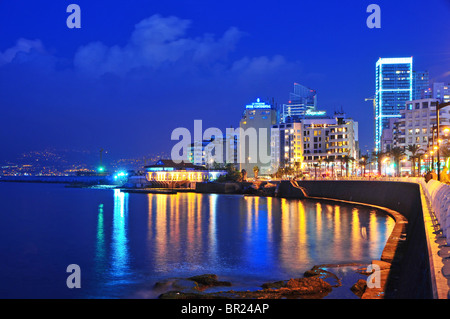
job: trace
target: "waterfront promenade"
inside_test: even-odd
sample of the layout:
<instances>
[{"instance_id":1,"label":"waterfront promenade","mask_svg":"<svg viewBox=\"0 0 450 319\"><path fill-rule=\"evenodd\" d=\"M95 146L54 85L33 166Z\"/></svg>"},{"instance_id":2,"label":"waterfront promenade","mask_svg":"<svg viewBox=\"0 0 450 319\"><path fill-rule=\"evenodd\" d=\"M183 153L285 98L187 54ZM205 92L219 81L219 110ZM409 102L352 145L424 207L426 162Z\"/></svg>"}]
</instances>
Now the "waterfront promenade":
<instances>
[{"instance_id":1,"label":"waterfront promenade","mask_svg":"<svg viewBox=\"0 0 450 319\"><path fill-rule=\"evenodd\" d=\"M314 179L298 182L302 186L307 185L311 183L315 184L328 181L331 183L338 183L344 188L344 183L372 182L372 188L375 193L379 188L373 187L378 181L386 189L386 182L392 182L392 185L398 185L390 189L392 191L390 203L385 206L396 206L397 196L399 208L407 198L400 198L403 194L404 190L399 183L410 183L418 185L420 189L420 200L411 198L411 206L406 210L413 210L414 205L413 202L421 206L423 222L415 223L424 227L429 268L429 273L430 287L433 299L450 299L450 244L448 239L450 236L450 185L431 180L427 183L422 177L391 177L371 178L352 177L341 179ZM415 216L408 216L411 220L408 221L410 228L414 227L410 224L414 221ZM341 191L334 191L332 197L340 197ZM379 193L372 196L368 194L368 197L380 197L384 195ZM409 229L408 236L414 236L412 229ZM420 229L414 228L414 232L418 232ZM339 184L334 184L332 188L337 186ZM360 192L368 191L366 188ZM322 193L330 193L329 190ZM353 194L349 194L350 200ZM405 215L404 211L400 213ZM397 187L398 191L394 191Z\"/></svg>"},{"instance_id":2,"label":"waterfront promenade","mask_svg":"<svg viewBox=\"0 0 450 319\"><path fill-rule=\"evenodd\" d=\"M421 188L421 196L423 215L428 247L430 267L430 272L433 288L433 299L450 299L450 244L448 239L450 236L450 185L441 183L435 180L431 180L426 183L423 178L398 178L399 181L418 183Z\"/></svg>"}]
</instances>

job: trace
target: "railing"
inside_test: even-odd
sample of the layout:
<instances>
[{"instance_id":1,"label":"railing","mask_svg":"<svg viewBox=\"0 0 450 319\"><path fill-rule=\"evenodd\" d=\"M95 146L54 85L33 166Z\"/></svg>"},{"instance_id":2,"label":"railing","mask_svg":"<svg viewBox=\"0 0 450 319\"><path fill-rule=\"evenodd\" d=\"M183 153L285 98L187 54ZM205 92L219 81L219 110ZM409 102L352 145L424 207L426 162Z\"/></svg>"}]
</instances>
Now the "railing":
<instances>
[{"instance_id":1,"label":"railing","mask_svg":"<svg viewBox=\"0 0 450 319\"><path fill-rule=\"evenodd\" d=\"M435 180L430 180L426 184L424 180L419 182L423 187L425 193L430 202L435 215L440 225L442 231L442 235L446 237L446 238L450 238L450 184L445 184Z\"/></svg>"}]
</instances>

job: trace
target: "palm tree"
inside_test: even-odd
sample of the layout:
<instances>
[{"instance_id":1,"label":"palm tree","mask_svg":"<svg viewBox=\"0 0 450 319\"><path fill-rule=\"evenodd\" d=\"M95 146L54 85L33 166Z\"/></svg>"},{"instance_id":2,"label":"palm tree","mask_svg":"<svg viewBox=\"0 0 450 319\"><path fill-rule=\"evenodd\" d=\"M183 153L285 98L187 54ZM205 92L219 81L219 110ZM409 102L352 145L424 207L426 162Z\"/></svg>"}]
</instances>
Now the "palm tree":
<instances>
[{"instance_id":1,"label":"palm tree","mask_svg":"<svg viewBox=\"0 0 450 319\"><path fill-rule=\"evenodd\" d=\"M253 169L255 179L256 179L258 178L259 168L258 166L254 166Z\"/></svg>"},{"instance_id":2,"label":"palm tree","mask_svg":"<svg viewBox=\"0 0 450 319\"><path fill-rule=\"evenodd\" d=\"M450 143L446 143L446 145L441 146L440 150L440 154L444 159L444 163L443 167L446 167L448 171L449 167L447 166L446 165L447 161L450 157Z\"/></svg>"},{"instance_id":3,"label":"palm tree","mask_svg":"<svg viewBox=\"0 0 450 319\"><path fill-rule=\"evenodd\" d=\"M445 159L450 158L450 143L446 143L448 144L442 146L440 149L440 155Z\"/></svg>"},{"instance_id":4,"label":"palm tree","mask_svg":"<svg viewBox=\"0 0 450 319\"><path fill-rule=\"evenodd\" d=\"M299 171L301 167L301 162L294 162L294 171L296 176L300 175L299 174Z\"/></svg>"},{"instance_id":5,"label":"palm tree","mask_svg":"<svg viewBox=\"0 0 450 319\"><path fill-rule=\"evenodd\" d=\"M321 170L322 161L323 161L321 157L319 157L317 163L318 163L319 171L319 177L320 177L322 173Z\"/></svg>"},{"instance_id":6,"label":"palm tree","mask_svg":"<svg viewBox=\"0 0 450 319\"><path fill-rule=\"evenodd\" d=\"M277 170L273 175L273 177L277 178L281 178L283 177L284 169L280 167L279 166Z\"/></svg>"},{"instance_id":7,"label":"palm tree","mask_svg":"<svg viewBox=\"0 0 450 319\"><path fill-rule=\"evenodd\" d=\"M317 163L313 163L315 175L315 179L317 179L317 167L320 165Z\"/></svg>"},{"instance_id":8,"label":"palm tree","mask_svg":"<svg viewBox=\"0 0 450 319\"><path fill-rule=\"evenodd\" d=\"M344 162L345 164L344 157L345 156L341 156L339 157L340 163L340 177L341 177L343 176L342 169Z\"/></svg>"},{"instance_id":9,"label":"palm tree","mask_svg":"<svg viewBox=\"0 0 450 319\"><path fill-rule=\"evenodd\" d=\"M417 153L420 148L420 145L412 144L413 145L408 145L406 149L411 153L410 159L412 160L413 176L416 176L415 166L415 162L416 156Z\"/></svg>"},{"instance_id":10,"label":"palm tree","mask_svg":"<svg viewBox=\"0 0 450 319\"><path fill-rule=\"evenodd\" d=\"M294 169L290 167L285 167L284 170L284 174L286 175L290 175L294 174Z\"/></svg>"},{"instance_id":11,"label":"palm tree","mask_svg":"<svg viewBox=\"0 0 450 319\"><path fill-rule=\"evenodd\" d=\"M359 164L363 167L363 177L365 176L366 172L366 168L368 157L368 155L364 155L363 157L362 155L360 162L359 160Z\"/></svg>"},{"instance_id":12,"label":"palm tree","mask_svg":"<svg viewBox=\"0 0 450 319\"><path fill-rule=\"evenodd\" d=\"M382 171L381 173L382 165L382 161L383 157L386 153L379 151L374 151L373 153L372 151L372 156L377 164L378 168L378 175L380 175L381 177Z\"/></svg>"},{"instance_id":13,"label":"palm tree","mask_svg":"<svg viewBox=\"0 0 450 319\"><path fill-rule=\"evenodd\" d=\"M324 160L326 164L326 165L327 175L328 173L329 164L332 163L333 160L329 157L326 157Z\"/></svg>"},{"instance_id":14,"label":"palm tree","mask_svg":"<svg viewBox=\"0 0 450 319\"><path fill-rule=\"evenodd\" d=\"M351 164L355 162L357 160L353 157L349 157L349 164ZM355 170L354 168L353 170L352 176L353 175L355 174ZM354 167L354 166L353 164L353 169ZM349 167L348 169L350 169Z\"/></svg>"},{"instance_id":15,"label":"palm tree","mask_svg":"<svg viewBox=\"0 0 450 319\"><path fill-rule=\"evenodd\" d=\"M348 178L349 174L349 164L355 160L354 158L347 155L344 155L342 158L342 162L345 163L346 169L346 175Z\"/></svg>"},{"instance_id":16,"label":"palm tree","mask_svg":"<svg viewBox=\"0 0 450 319\"><path fill-rule=\"evenodd\" d=\"M418 174L420 177L421 171L421 160L422 158L425 154L425 152L421 151L423 152L417 152L417 153L415 157L416 159L417 157L418 163Z\"/></svg>"},{"instance_id":17,"label":"palm tree","mask_svg":"<svg viewBox=\"0 0 450 319\"><path fill-rule=\"evenodd\" d=\"M400 175L400 162L401 158L405 155L405 152L403 148L399 147L395 147L391 149L390 154L394 159L396 173L396 177Z\"/></svg>"}]
</instances>

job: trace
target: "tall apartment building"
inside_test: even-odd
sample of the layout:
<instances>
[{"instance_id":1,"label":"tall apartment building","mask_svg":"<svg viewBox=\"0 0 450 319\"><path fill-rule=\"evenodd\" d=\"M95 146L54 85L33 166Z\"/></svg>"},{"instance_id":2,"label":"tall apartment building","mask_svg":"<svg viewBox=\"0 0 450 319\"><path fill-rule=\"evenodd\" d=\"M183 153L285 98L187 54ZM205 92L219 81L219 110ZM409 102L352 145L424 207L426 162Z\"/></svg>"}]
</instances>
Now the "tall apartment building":
<instances>
[{"instance_id":1,"label":"tall apartment building","mask_svg":"<svg viewBox=\"0 0 450 319\"><path fill-rule=\"evenodd\" d=\"M436 107L438 99L430 98L407 101L404 108L400 111L401 117L391 124L389 129L386 129L383 135L391 137L390 141L386 141L384 147L387 152L389 148L398 147L403 148L408 156L412 155L408 150L408 146L413 144L417 145L422 152L426 152L433 149L437 144L437 124ZM443 144L449 143L450 117L450 111L444 108L439 111L440 119L440 138ZM412 172L409 161L402 167L402 171L407 171Z\"/></svg>"},{"instance_id":2,"label":"tall apartment building","mask_svg":"<svg viewBox=\"0 0 450 319\"><path fill-rule=\"evenodd\" d=\"M346 156L357 159L359 154L358 135L358 123L345 117L343 113L336 113L334 118L324 117L324 116L305 118L289 123L282 123L272 126L272 138L271 142L272 152L272 171L274 172L280 167L290 167L294 168L297 164L304 170L310 169L314 164L323 163L327 159L335 163L341 163L342 158Z\"/></svg>"},{"instance_id":3,"label":"tall apartment building","mask_svg":"<svg viewBox=\"0 0 450 319\"><path fill-rule=\"evenodd\" d=\"M413 98L414 100L427 98L426 93L430 86L429 79L429 75L428 71L413 71Z\"/></svg>"},{"instance_id":4,"label":"tall apartment building","mask_svg":"<svg viewBox=\"0 0 450 319\"><path fill-rule=\"evenodd\" d=\"M413 57L405 57L403 58L380 58L376 63L376 71L375 112L375 150L381 150L381 137L383 129L387 128L390 118L400 118L400 110L404 108L405 102L414 99L413 78Z\"/></svg>"},{"instance_id":5,"label":"tall apartment building","mask_svg":"<svg viewBox=\"0 0 450 319\"><path fill-rule=\"evenodd\" d=\"M398 146L406 149L408 145L416 144L420 146L422 150L426 151L433 142L433 128L437 130L437 122L436 111L437 99L419 99L421 100L406 101L406 106L401 112L401 117L398 122L398 129L395 146ZM450 110L444 108L439 111L440 119L440 137L445 138L446 129L450 129Z\"/></svg>"},{"instance_id":6,"label":"tall apartment building","mask_svg":"<svg viewBox=\"0 0 450 319\"><path fill-rule=\"evenodd\" d=\"M277 121L277 113L273 106L260 101L259 97L257 101L246 106L241 119L239 127L240 128L238 154L239 170L245 169L250 174L255 166L259 166L259 174L264 175L270 173L271 163L270 143L271 139L271 128Z\"/></svg>"},{"instance_id":7,"label":"tall apartment building","mask_svg":"<svg viewBox=\"0 0 450 319\"><path fill-rule=\"evenodd\" d=\"M273 174L281 167L291 167L293 168L297 165L302 168L303 164L303 133L302 135L303 126L301 122L297 121L298 122L282 123L273 125L271 129L271 170Z\"/></svg>"}]
</instances>

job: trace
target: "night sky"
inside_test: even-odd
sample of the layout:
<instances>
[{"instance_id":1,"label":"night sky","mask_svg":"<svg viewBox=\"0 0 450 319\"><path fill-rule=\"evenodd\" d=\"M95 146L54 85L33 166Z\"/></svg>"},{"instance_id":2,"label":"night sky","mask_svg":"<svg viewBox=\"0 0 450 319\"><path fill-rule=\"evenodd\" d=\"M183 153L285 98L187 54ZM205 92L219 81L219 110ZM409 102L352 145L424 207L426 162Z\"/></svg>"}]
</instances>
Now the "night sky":
<instances>
[{"instance_id":1,"label":"night sky","mask_svg":"<svg viewBox=\"0 0 450 319\"><path fill-rule=\"evenodd\" d=\"M379 57L414 56L414 70L429 70L431 80L450 83L450 0L408 1L404 0L296 1L150 1L146 0L110 1L76 0L64 1L46 0L34 1L0 0L0 161L12 158L23 152L52 148L96 151L104 147L112 157L131 157L164 151L169 153L175 142L170 139L172 129L183 127L193 130L194 119L202 119L204 128L238 126L245 105L257 99L274 99L278 103L286 103L295 81L318 91L318 109L325 109L331 114L342 107L347 114L359 122L360 145L364 153L373 147L373 116L372 103L363 100L374 95L375 63ZM381 29L370 29L366 26L367 6L376 2L381 8ZM73 2L81 7L81 29L68 29L66 7Z\"/></svg>"}]
</instances>

